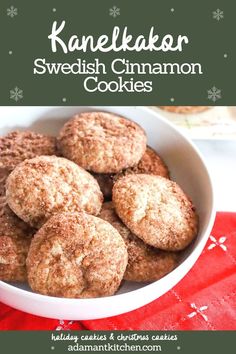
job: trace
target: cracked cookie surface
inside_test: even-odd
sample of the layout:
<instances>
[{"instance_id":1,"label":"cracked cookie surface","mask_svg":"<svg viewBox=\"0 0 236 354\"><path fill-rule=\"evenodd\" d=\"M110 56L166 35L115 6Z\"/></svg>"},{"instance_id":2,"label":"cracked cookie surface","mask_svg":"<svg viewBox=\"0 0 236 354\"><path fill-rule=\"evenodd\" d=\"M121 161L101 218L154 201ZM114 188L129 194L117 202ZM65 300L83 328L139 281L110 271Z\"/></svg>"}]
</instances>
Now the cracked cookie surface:
<instances>
[{"instance_id":1,"label":"cracked cookie surface","mask_svg":"<svg viewBox=\"0 0 236 354\"><path fill-rule=\"evenodd\" d=\"M187 247L197 234L198 219L192 203L178 185L174 182L160 176L141 174L130 175L120 178L114 185L112 192L112 197L117 214L129 229L137 236L150 245L164 250L175 251L181 250Z\"/></svg>"},{"instance_id":2,"label":"cracked cookie surface","mask_svg":"<svg viewBox=\"0 0 236 354\"><path fill-rule=\"evenodd\" d=\"M128 264L124 275L124 279L129 281L144 282L149 282L158 280L168 273L173 270L177 263L178 258L176 253L163 251L150 246L145 243L128 229L117 215L112 202L104 203L99 217L109 222L121 235L126 245L128 253Z\"/></svg>"},{"instance_id":3,"label":"cracked cookie surface","mask_svg":"<svg viewBox=\"0 0 236 354\"><path fill-rule=\"evenodd\" d=\"M77 298L89 298L113 295L118 288L123 277L126 268L128 255L125 244L122 238L115 228L105 221L99 218L83 213L61 213L53 216L36 234L31 244L27 260L28 279L30 285L33 290L42 294L60 297Z\"/></svg>"},{"instance_id":4,"label":"cracked cookie surface","mask_svg":"<svg viewBox=\"0 0 236 354\"><path fill-rule=\"evenodd\" d=\"M20 164L12 171L7 180L6 187L6 192L7 202L10 207L20 218L34 227L40 228L44 222L55 213L66 211L76 212L77 211L86 211L87 213L97 215L101 208L103 197L97 182L89 173L71 161L64 158L53 156L41 156L30 160L26 160Z\"/></svg>"},{"instance_id":5,"label":"cracked cookie surface","mask_svg":"<svg viewBox=\"0 0 236 354\"><path fill-rule=\"evenodd\" d=\"M116 173L122 170L137 164L146 150L146 135L143 129L137 124L127 119L111 113L101 112L85 112L77 115L66 123L62 129L59 136L59 146L63 156L75 162L80 166L90 171L97 173Z\"/></svg>"}]
</instances>

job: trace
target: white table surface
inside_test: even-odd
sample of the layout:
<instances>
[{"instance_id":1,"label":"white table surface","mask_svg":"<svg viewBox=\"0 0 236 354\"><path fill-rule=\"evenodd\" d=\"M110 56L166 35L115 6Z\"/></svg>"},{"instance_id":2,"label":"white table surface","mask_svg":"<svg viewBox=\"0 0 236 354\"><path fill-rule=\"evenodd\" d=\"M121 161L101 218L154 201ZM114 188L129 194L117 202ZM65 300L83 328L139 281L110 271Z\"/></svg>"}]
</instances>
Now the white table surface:
<instances>
[{"instance_id":1,"label":"white table surface","mask_svg":"<svg viewBox=\"0 0 236 354\"><path fill-rule=\"evenodd\" d=\"M236 212L236 140L232 141L208 140L193 140L194 144L198 147L204 158L207 165L212 178L214 190L215 198L215 206L217 211L232 211Z\"/></svg>"}]
</instances>

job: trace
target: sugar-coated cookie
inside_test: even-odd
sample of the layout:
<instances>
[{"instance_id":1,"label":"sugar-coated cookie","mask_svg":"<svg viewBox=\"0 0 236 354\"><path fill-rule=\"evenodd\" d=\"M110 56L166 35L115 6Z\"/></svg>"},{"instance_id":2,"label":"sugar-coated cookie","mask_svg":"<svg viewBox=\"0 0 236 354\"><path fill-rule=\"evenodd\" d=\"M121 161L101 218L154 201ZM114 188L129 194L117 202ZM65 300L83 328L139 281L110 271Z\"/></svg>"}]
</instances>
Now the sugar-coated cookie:
<instances>
[{"instance_id":1,"label":"sugar-coated cookie","mask_svg":"<svg viewBox=\"0 0 236 354\"><path fill-rule=\"evenodd\" d=\"M27 260L28 280L30 285L33 290L42 294L60 297L77 298L89 298L113 295L119 287L125 271L128 257L126 247L124 242L118 231L107 222L99 218L83 213L63 213L55 215L47 221L41 229L36 234L31 244Z\"/></svg>"},{"instance_id":2,"label":"sugar-coated cookie","mask_svg":"<svg viewBox=\"0 0 236 354\"><path fill-rule=\"evenodd\" d=\"M106 200L110 200L112 195L112 188L115 181L119 178L125 175L132 174L138 174L143 173L148 174L159 175L164 177L169 178L169 172L167 167L165 163L161 157L151 148L147 147L145 152L138 164L133 167L123 170L116 174L94 174L94 176L98 182L101 190Z\"/></svg>"},{"instance_id":3,"label":"sugar-coated cookie","mask_svg":"<svg viewBox=\"0 0 236 354\"><path fill-rule=\"evenodd\" d=\"M55 137L45 135L29 131L14 131L0 138L0 168L5 168L9 170L13 170L17 165L26 159L30 159L42 155L57 155L58 153L56 139Z\"/></svg>"},{"instance_id":4,"label":"sugar-coated cookie","mask_svg":"<svg viewBox=\"0 0 236 354\"><path fill-rule=\"evenodd\" d=\"M121 172L116 175L115 174L114 180L117 180L119 177L130 174L145 174L158 175L167 178L169 178L169 172L167 167L165 163L161 157L156 153L156 151L149 147L147 147L145 152L138 164Z\"/></svg>"},{"instance_id":5,"label":"sugar-coated cookie","mask_svg":"<svg viewBox=\"0 0 236 354\"><path fill-rule=\"evenodd\" d=\"M15 215L6 204L6 201L4 197L1 197L0 200L0 280L7 281L24 281L27 279L26 268L26 259L32 237L35 231Z\"/></svg>"},{"instance_id":6,"label":"sugar-coated cookie","mask_svg":"<svg viewBox=\"0 0 236 354\"><path fill-rule=\"evenodd\" d=\"M97 173L116 173L122 170L137 164L146 150L146 135L143 129L137 124L127 119L111 113L101 112L85 112L77 115L66 123L62 129L59 136L59 146L63 156L73 161L85 169Z\"/></svg>"},{"instance_id":7,"label":"sugar-coated cookie","mask_svg":"<svg viewBox=\"0 0 236 354\"><path fill-rule=\"evenodd\" d=\"M112 197L116 211L118 215L129 229L137 236L150 245L165 250L174 251L181 250L187 247L197 234L198 219L192 203L178 185L174 182L160 176L140 174L128 175L119 179L114 185L112 193Z\"/></svg>"},{"instance_id":8,"label":"sugar-coated cookie","mask_svg":"<svg viewBox=\"0 0 236 354\"><path fill-rule=\"evenodd\" d=\"M103 197L97 182L89 173L71 161L64 158L53 156L40 156L29 160L26 160L20 164L12 171L7 180L6 187L6 192L7 202L10 207L20 218L34 227L39 228L50 217L57 212L68 211L74 212L81 211L85 211L90 214L98 214L102 205Z\"/></svg>"}]
</instances>

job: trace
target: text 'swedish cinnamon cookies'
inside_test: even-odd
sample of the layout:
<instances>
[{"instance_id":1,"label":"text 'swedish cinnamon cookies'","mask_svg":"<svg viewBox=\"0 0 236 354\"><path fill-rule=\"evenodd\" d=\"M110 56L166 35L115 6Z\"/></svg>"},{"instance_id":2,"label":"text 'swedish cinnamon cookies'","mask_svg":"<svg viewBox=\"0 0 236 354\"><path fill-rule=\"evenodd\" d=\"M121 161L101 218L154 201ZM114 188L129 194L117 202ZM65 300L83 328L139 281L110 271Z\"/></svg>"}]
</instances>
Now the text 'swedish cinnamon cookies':
<instances>
[{"instance_id":1,"label":"text 'swedish cinnamon cookies'","mask_svg":"<svg viewBox=\"0 0 236 354\"><path fill-rule=\"evenodd\" d=\"M47 295L74 298L89 298L113 295L119 287L127 265L128 256L124 241L116 229L107 222L99 218L83 213L63 213L54 216L41 228L35 236L31 244L27 260L28 280L31 287L34 291Z\"/></svg>"},{"instance_id":2,"label":"text 'swedish cinnamon cookies'","mask_svg":"<svg viewBox=\"0 0 236 354\"><path fill-rule=\"evenodd\" d=\"M23 220L32 226L38 228L44 224L52 215L59 212L68 211L74 212L81 211L86 211L87 213L97 215L102 205L103 197L97 182L89 173L71 161L60 157L52 156L41 156L33 159L27 160L18 165L8 177L6 185L6 192L7 202L12 210Z\"/></svg>"},{"instance_id":3,"label":"text 'swedish cinnamon cookies'","mask_svg":"<svg viewBox=\"0 0 236 354\"><path fill-rule=\"evenodd\" d=\"M128 253L128 263L124 277L125 280L140 282L147 282L156 281L171 271L177 264L178 257L176 253L159 250L144 243L141 239L137 237L128 229L117 215L112 202L104 203L99 217L109 222L120 234L125 242Z\"/></svg>"},{"instance_id":4,"label":"text 'swedish cinnamon cookies'","mask_svg":"<svg viewBox=\"0 0 236 354\"><path fill-rule=\"evenodd\" d=\"M197 235L197 229L198 219L192 203L176 183L165 178L157 176L141 174L129 175L119 179L113 187L112 196L117 214L131 231L149 245L165 250L175 251L185 249Z\"/></svg>"},{"instance_id":5,"label":"text 'swedish cinnamon cookies'","mask_svg":"<svg viewBox=\"0 0 236 354\"><path fill-rule=\"evenodd\" d=\"M136 165L142 157L146 148L146 135L143 129L137 124L129 120L111 113L101 112L88 112L77 115L66 123L62 129L59 136L59 146L63 156L73 161L87 170L97 173L116 173L122 170Z\"/></svg>"}]
</instances>

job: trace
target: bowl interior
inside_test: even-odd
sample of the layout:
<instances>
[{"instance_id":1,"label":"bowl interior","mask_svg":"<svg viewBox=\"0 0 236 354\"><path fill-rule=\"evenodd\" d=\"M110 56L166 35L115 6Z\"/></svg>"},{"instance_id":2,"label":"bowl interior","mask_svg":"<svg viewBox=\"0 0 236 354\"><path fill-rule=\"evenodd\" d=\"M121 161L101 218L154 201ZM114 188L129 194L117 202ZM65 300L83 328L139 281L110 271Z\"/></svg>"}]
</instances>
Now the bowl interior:
<instances>
[{"instance_id":1,"label":"bowl interior","mask_svg":"<svg viewBox=\"0 0 236 354\"><path fill-rule=\"evenodd\" d=\"M57 135L60 129L63 125L73 114L84 111L104 110L120 114L140 124L146 130L149 145L158 152L165 161L170 170L171 178L177 182L190 197L196 207L200 222L199 227L198 237L183 254L179 267L189 259L194 250L206 242L206 231L209 226L212 214L213 206L213 199L211 185L208 173L202 160L194 146L175 129L171 124L166 121L159 115L146 108L136 107L85 107L80 106L76 107L0 107L0 135L3 135L13 130L32 130L41 133ZM118 293L125 293L139 289L147 285L138 283L124 282ZM16 287L30 291L29 287L25 284L11 284ZM169 275L165 276L168 280Z\"/></svg>"}]
</instances>

